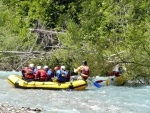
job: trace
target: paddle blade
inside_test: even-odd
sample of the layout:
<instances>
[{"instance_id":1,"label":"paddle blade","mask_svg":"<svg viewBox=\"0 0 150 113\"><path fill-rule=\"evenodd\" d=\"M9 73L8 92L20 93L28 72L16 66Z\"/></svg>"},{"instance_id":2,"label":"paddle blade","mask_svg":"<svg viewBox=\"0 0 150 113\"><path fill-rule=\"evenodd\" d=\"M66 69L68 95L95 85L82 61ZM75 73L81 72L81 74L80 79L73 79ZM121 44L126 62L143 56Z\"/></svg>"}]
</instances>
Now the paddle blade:
<instances>
[{"instance_id":1,"label":"paddle blade","mask_svg":"<svg viewBox=\"0 0 150 113\"><path fill-rule=\"evenodd\" d=\"M99 83L103 82L103 80L102 80L98 80L94 82Z\"/></svg>"},{"instance_id":2,"label":"paddle blade","mask_svg":"<svg viewBox=\"0 0 150 113\"><path fill-rule=\"evenodd\" d=\"M101 86L101 85L95 82L92 83L98 88L102 87Z\"/></svg>"}]
</instances>

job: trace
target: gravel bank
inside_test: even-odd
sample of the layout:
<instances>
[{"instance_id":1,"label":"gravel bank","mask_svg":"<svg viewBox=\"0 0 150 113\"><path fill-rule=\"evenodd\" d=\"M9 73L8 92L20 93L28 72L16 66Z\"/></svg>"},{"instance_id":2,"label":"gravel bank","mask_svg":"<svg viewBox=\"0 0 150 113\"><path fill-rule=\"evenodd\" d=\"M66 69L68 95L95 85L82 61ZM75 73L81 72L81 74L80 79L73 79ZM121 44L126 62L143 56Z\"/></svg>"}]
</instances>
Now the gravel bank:
<instances>
[{"instance_id":1,"label":"gravel bank","mask_svg":"<svg viewBox=\"0 0 150 113\"><path fill-rule=\"evenodd\" d=\"M41 109L37 108L25 107L19 107L13 106L7 103L1 104L0 102L0 113L43 113Z\"/></svg>"}]
</instances>

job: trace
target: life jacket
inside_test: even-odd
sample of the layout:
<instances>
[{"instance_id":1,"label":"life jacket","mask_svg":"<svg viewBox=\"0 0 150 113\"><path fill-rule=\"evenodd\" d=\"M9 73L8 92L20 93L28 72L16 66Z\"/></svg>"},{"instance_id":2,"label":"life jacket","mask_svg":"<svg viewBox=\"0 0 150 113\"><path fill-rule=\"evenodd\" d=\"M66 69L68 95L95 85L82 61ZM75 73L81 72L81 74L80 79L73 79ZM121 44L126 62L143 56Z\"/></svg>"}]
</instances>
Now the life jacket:
<instances>
[{"instance_id":1,"label":"life jacket","mask_svg":"<svg viewBox=\"0 0 150 113\"><path fill-rule=\"evenodd\" d=\"M81 75L84 80L85 80L90 76L83 74L81 74Z\"/></svg>"},{"instance_id":2,"label":"life jacket","mask_svg":"<svg viewBox=\"0 0 150 113\"><path fill-rule=\"evenodd\" d=\"M121 73L112 71L107 75L110 76L114 76L119 77L121 75L119 74Z\"/></svg>"},{"instance_id":3,"label":"life jacket","mask_svg":"<svg viewBox=\"0 0 150 113\"><path fill-rule=\"evenodd\" d=\"M56 73L58 80L58 82L65 82L66 81L66 77L62 76L62 71L61 70L57 70ZM66 76L66 75L65 74L65 76Z\"/></svg>"},{"instance_id":4,"label":"life jacket","mask_svg":"<svg viewBox=\"0 0 150 113\"><path fill-rule=\"evenodd\" d=\"M49 78L54 77L54 73L52 69L49 69L47 72L48 77L51 77Z\"/></svg>"},{"instance_id":5,"label":"life jacket","mask_svg":"<svg viewBox=\"0 0 150 113\"><path fill-rule=\"evenodd\" d=\"M35 78L34 71L32 69L28 68L26 68L25 71L25 76L27 79L31 79Z\"/></svg>"},{"instance_id":6,"label":"life jacket","mask_svg":"<svg viewBox=\"0 0 150 113\"><path fill-rule=\"evenodd\" d=\"M36 78L38 78L42 81L45 81L46 80L48 76L45 70L38 70L38 72L36 74Z\"/></svg>"},{"instance_id":7,"label":"life jacket","mask_svg":"<svg viewBox=\"0 0 150 113\"><path fill-rule=\"evenodd\" d=\"M89 67L88 66L84 66L82 70L81 74L89 75Z\"/></svg>"}]
</instances>

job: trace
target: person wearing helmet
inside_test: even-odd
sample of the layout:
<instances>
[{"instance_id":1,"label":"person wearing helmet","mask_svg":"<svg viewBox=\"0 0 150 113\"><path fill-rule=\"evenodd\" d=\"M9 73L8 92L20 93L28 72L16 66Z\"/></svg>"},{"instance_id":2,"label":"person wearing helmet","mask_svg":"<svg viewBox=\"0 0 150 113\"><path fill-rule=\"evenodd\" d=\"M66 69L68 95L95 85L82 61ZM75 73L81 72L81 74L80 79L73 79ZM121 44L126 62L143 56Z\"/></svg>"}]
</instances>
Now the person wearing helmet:
<instances>
[{"instance_id":1,"label":"person wearing helmet","mask_svg":"<svg viewBox=\"0 0 150 113\"><path fill-rule=\"evenodd\" d=\"M56 74L57 70L60 70L60 66L58 65L57 64L54 68L53 75L54 73L54 77L58 76Z\"/></svg>"},{"instance_id":2,"label":"person wearing helmet","mask_svg":"<svg viewBox=\"0 0 150 113\"><path fill-rule=\"evenodd\" d=\"M34 64L29 64L28 68L27 66L22 70L22 74L23 74L25 80L30 81L28 80L33 80L35 78L34 71Z\"/></svg>"},{"instance_id":3,"label":"person wearing helmet","mask_svg":"<svg viewBox=\"0 0 150 113\"><path fill-rule=\"evenodd\" d=\"M48 66L44 66L43 69L38 70L35 76L35 79L38 80L42 81L46 81L48 76L47 72Z\"/></svg>"},{"instance_id":4,"label":"person wearing helmet","mask_svg":"<svg viewBox=\"0 0 150 113\"><path fill-rule=\"evenodd\" d=\"M119 77L121 73L119 70L119 66L120 68L119 64L117 64L108 75L109 76L114 76Z\"/></svg>"},{"instance_id":5,"label":"person wearing helmet","mask_svg":"<svg viewBox=\"0 0 150 113\"><path fill-rule=\"evenodd\" d=\"M23 78L24 79L25 79L25 75L27 71L28 67L28 65L25 65L21 71Z\"/></svg>"},{"instance_id":6,"label":"person wearing helmet","mask_svg":"<svg viewBox=\"0 0 150 113\"><path fill-rule=\"evenodd\" d=\"M53 76L54 78L54 73L52 69L51 69L46 65L45 64L44 69L45 69L48 76L47 79L47 81L52 81Z\"/></svg>"},{"instance_id":7,"label":"person wearing helmet","mask_svg":"<svg viewBox=\"0 0 150 113\"><path fill-rule=\"evenodd\" d=\"M34 68L34 64L29 64L29 67L33 69Z\"/></svg>"},{"instance_id":8,"label":"person wearing helmet","mask_svg":"<svg viewBox=\"0 0 150 113\"><path fill-rule=\"evenodd\" d=\"M66 70L65 66L61 66L62 74L62 76L66 78L66 82L70 81L70 72L67 70Z\"/></svg>"},{"instance_id":9,"label":"person wearing helmet","mask_svg":"<svg viewBox=\"0 0 150 113\"><path fill-rule=\"evenodd\" d=\"M40 71L41 67L42 66L36 66L38 67L34 69L34 74L36 74L39 69Z\"/></svg>"},{"instance_id":10,"label":"person wearing helmet","mask_svg":"<svg viewBox=\"0 0 150 113\"><path fill-rule=\"evenodd\" d=\"M58 65L56 65L53 70L53 75L50 80L54 82L58 81L57 80L57 76L56 73L59 69L60 71L60 66Z\"/></svg>"},{"instance_id":11,"label":"person wearing helmet","mask_svg":"<svg viewBox=\"0 0 150 113\"><path fill-rule=\"evenodd\" d=\"M70 80L69 76L69 72L67 71L66 70L65 66L61 66L59 70L56 71L57 81L60 82L66 82L69 77Z\"/></svg>"},{"instance_id":12,"label":"person wearing helmet","mask_svg":"<svg viewBox=\"0 0 150 113\"><path fill-rule=\"evenodd\" d=\"M81 76L85 81L87 79L90 73L89 67L87 65L87 61L82 61L82 65L80 66L76 69L74 67L74 72L77 73L78 71L79 75L81 75Z\"/></svg>"}]
</instances>

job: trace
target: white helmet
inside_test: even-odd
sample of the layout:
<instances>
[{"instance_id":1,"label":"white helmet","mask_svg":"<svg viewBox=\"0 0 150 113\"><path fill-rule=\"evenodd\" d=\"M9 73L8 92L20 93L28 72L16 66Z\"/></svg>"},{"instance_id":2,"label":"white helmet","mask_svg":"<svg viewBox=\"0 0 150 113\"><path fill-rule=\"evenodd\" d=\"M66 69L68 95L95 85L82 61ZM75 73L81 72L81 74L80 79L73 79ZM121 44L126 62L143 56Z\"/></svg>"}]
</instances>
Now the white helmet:
<instances>
[{"instance_id":1,"label":"white helmet","mask_svg":"<svg viewBox=\"0 0 150 113\"><path fill-rule=\"evenodd\" d=\"M46 65L42 68L47 69L48 69L48 66Z\"/></svg>"},{"instance_id":2,"label":"white helmet","mask_svg":"<svg viewBox=\"0 0 150 113\"><path fill-rule=\"evenodd\" d=\"M62 67L60 68L65 70L65 66L60 66Z\"/></svg>"},{"instance_id":3,"label":"white helmet","mask_svg":"<svg viewBox=\"0 0 150 113\"><path fill-rule=\"evenodd\" d=\"M34 67L34 64L29 64L29 67L32 68Z\"/></svg>"},{"instance_id":4,"label":"white helmet","mask_svg":"<svg viewBox=\"0 0 150 113\"><path fill-rule=\"evenodd\" d=\"M112 71L118 72L119 71L118 67L115 67Z\"/></svg>"},{"instance_id":5,"label":"white helmet","mask_svg":"<svg viewBox=\"0 0 150 113\"><path fill-rule=\"evenodd\" d=\"M41 66L37 66L37 69L41 69Z\"/></svg>"}]
</instances>

